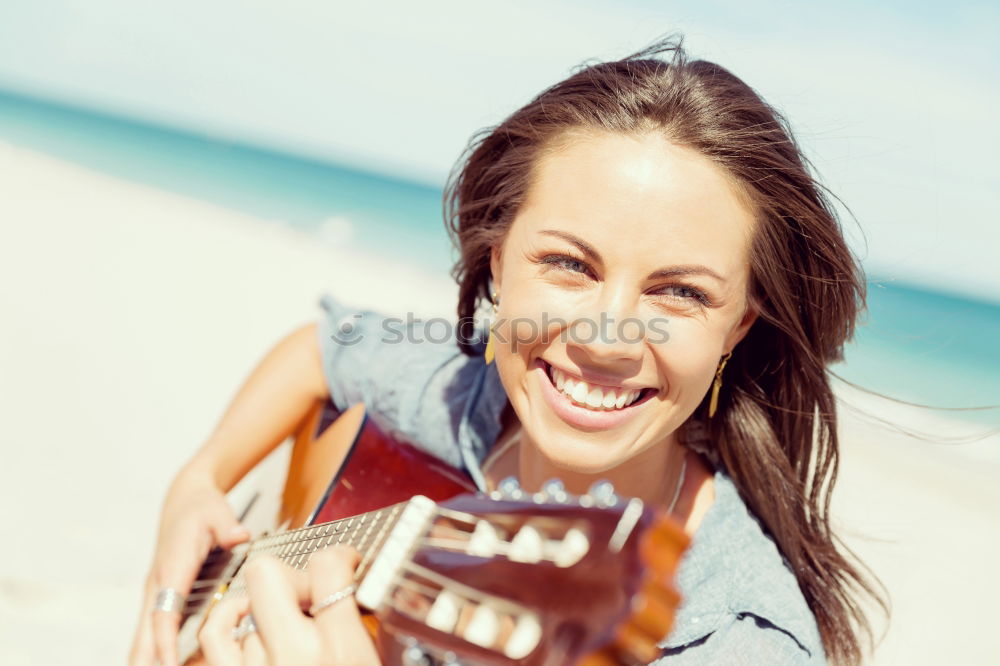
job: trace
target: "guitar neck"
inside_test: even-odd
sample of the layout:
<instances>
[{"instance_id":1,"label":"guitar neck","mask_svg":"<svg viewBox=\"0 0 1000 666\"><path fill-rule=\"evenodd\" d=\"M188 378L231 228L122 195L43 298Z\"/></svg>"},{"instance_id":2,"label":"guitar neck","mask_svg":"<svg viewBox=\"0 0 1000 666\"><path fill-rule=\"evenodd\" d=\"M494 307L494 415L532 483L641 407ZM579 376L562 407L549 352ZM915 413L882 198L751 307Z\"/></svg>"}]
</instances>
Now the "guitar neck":
<instances>
[{"instance_id":1,"label":"guitar neck","mask_svg":"<svg viewBox=\"0 0 1000 666\"><path fill-rule=\"evenodd\" d=\"M395 525L407 501L385 508L330 522L309 526L259 538L247 544L246 563L262 555L270 555L297 569L305 569L312 554L330 546L343 545L353 547L361 553L362 558L356 570L355 579L360 582L368 571L381 546ZM238 594L246 592L242 565L229 585L228 594Z\"/></svg>"}]
</instances>

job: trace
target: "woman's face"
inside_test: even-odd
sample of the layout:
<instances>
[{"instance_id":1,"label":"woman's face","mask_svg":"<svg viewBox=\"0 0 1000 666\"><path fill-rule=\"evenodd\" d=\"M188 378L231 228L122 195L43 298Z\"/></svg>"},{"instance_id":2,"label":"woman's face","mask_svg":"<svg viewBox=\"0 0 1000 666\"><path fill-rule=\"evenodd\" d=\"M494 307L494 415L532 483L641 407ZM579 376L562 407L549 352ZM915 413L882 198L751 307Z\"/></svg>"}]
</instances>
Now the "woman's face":
<instances>
[{"instance_id":1,"label":"woman's face","mask_svg":"<svg viewBox=\"0 0 1000 666\"><path fill-rule=\"evenodd\" d=\"M500 304L496 319L496 361L502 382L528 438L555 465L589 474L607 470L658 444L667 442L703 399L712 382L721 356L737 345L757 316L747 301L749 243L754 219L720 168L692 150L679 147L654 134L630 135L590 133L573 135L538 163L533 184L501 247L494 247L491 268Z\"/></svg>"}]
</instances>

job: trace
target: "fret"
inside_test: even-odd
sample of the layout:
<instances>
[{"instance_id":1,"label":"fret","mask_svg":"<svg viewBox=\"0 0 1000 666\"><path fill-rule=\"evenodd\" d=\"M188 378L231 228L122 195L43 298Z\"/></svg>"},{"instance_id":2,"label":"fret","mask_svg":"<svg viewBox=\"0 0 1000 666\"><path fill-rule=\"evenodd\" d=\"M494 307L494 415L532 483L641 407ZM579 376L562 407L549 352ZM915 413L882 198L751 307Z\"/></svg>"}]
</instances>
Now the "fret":
<instances>
[{"instance_id":1,"label":"fret","mask_svg":"<svg viewBox=\"0 0 1000 666\"><path fill-rule=\"evenodd\" d=\"M347 540L348 545L357 549L358 543L358 539L369 517L367 514L363 514L357 517L358 519L349 538Z\"/></svg>"},{"instance_id":2,"label":"fret","mask_svg":"<svg viewBox=\"0 0 1000 666\"><path fill-rule=\"evenodd\" d=\"M337 544L343 544L345 537L348 533L353 527L353 523L355 522L354 517L350 517L352 518L348 518L344 530L340 531L337 540Z\"/></svg>"},{"instance_id":3,"label":"fret","mask_svg":"<svg viewBox=\"0 0 1000 666\"><path fill-rule=\"evenodd\" d=\"M310 537L303 545L302 568L306 567L311 554L322 548L322 541L321 537L316 536L319 531L318 527L311 530Z\"/></svg>"},{"instance_id":4,"label":"fret","mask_svg":"<svg viewBox=\"0 0 1000 666\"><path fill-rule=\"evenodd\" d=\"M300 570L307 568L310 557L315 552L335 544L346 544L358 550L362 557L354 577L360 581L376 558L378 548L385 539L408 502L404 502L377 510L316 525L306 526L276 534L267 535L250 543L246 552L246 561L229 581L226 596L242 596L246 594L244 573L246 564L263 555L275 556L287 565Z\"/></svg>"},{"instance_id":5,"label":"fret","mask_svg":"<svg viewBox=\"0 0 1000 666\"><path fill-rule=\"evenodd\" d=\"M367 552L370 548L370 536L376 527L380 526L380 521L372 520L368 524L367 528L359 538L359 542L357 548L360 552Z\"/></svg>"},{"instance_id":6,"label":"fret","mask_svg":"<svg viewBox=\"0 0 1000 666\"><path fill-rule=\"evenodd\" d=\"M378 544L373 543L363 552L361 561L356 570L356 578L359 580L363 579L375 556L385 538L394 525L397 517L402 508L406 504L398 504L389 508L389 516L382 522L382 527L376 537Z\"/></svg>"}]
</instances>

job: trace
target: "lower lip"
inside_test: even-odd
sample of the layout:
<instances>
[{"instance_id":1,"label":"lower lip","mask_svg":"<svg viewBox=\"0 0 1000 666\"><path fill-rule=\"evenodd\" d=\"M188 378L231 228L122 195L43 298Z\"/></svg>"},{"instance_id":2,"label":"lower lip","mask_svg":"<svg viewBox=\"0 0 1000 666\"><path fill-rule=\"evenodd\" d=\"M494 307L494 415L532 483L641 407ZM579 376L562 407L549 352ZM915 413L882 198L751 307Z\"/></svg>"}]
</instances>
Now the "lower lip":
<instances>
[{"instance_id":1,"label":"lower lip","mask_svg":"<svg viewBox=\"0 0 1000 666\"><path fill-rule=\"evenodd\" d=\"M644 396L630 406L620 409L599 411L582 407L572 402L570 398L556 388L551 382L547 373L545 363L540 359L535 359L532 371L535 375L540 385L542 394L549 407L565 422L579 429L595 431L610 429L621 425L636 415L651 396Z\"/></svg>"}]
</instances>

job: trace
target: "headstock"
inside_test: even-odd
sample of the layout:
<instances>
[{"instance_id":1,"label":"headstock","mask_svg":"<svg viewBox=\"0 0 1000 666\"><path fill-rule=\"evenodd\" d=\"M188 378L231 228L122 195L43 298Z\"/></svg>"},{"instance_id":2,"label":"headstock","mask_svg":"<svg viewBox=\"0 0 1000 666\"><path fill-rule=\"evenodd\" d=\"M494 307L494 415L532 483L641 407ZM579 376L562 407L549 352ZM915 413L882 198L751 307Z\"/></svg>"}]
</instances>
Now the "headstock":
<instances>
[{"instance_id":1,"label":"headstock","mask_svg":"<svg viewBox=\"0 0 1000 666\"><path fill-rule=\"evenodd\" d=\"M569 495L558 481L546 483L541 493L526 493L512 480L505 480L491 496L463 495L438 505L425 498L414 498L404 511L358 590L358 601L379 616L379 646L386 664L450 663L488 666L513 663L535 665L648 663L658 655L656 644L668 633L679 598L672 586L673 571L689 539L672 520L656 516L637 499L618 498L608 482L599 482L584 496Z\"/></svg>"}]
</instances>

